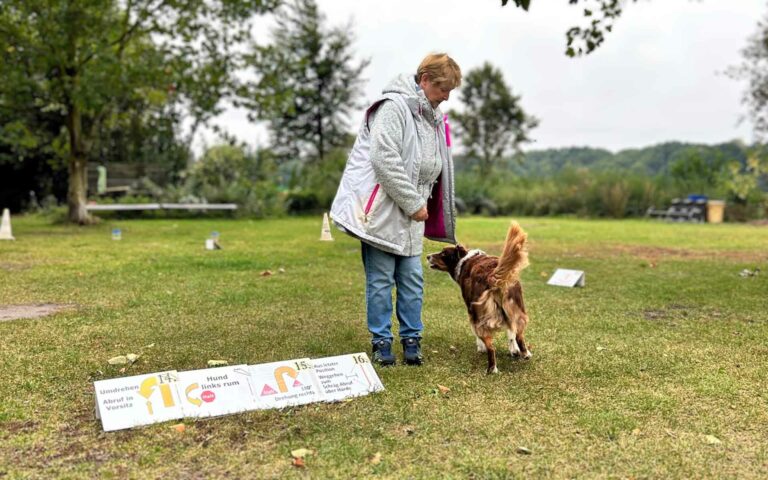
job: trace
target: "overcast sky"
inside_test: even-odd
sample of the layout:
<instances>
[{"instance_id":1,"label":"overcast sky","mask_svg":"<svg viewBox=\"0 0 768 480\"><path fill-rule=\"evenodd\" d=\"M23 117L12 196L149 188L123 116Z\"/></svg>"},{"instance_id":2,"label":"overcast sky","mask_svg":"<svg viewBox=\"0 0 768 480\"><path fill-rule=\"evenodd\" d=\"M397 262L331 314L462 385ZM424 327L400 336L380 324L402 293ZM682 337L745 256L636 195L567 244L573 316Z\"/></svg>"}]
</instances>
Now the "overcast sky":
<instances>
[{"instance_id":1,"label":"overcast sky","mask_svg":"<svg viewBox=\"0 0 768 480\"><path fill-rule=\"evenodd\" d=\"M566 30L573 25L584 25L583 7L569 6L567 0L533 0L529 13L511 6L500 8L500 0L317 0L331 26L351 21L356 37L355 50L359 58L369 58L364 99L375 100L384 85L399 72L413 73L425 54L436 51L447 51L465 72L487 61L501 69L514 94L521 96L524 110L540 119L540 125L531 133L535 142L525 145L524 150L576 146L603 147L614 151L642 147L673 140L711 144L737 139L752 141L750 122L737 123L745 111L740 101L746 84L727 77L723 71L740 61L740 52L768 10L767 0L643 0L629 4L602 46L590 55L573 59L564 56ZM266 143L264 129L248 123L243 113L231 109L216 122L250 144ZM456 94L441 108L461 108ZM265 30L255 33L262 42L269 37ZM213 143L213 136L206 135L206 143ZM356 132L358 118L354 119L352 130Z\"/></svg>"}]
</instances>

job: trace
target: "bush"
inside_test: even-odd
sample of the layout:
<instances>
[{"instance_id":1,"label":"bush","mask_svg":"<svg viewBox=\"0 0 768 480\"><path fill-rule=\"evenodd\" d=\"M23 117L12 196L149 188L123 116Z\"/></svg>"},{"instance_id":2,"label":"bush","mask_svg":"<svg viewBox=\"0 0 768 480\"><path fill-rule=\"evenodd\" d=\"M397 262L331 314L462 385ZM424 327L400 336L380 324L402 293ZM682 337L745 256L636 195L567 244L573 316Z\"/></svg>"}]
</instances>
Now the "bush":
<instances>
[{"instance_id":1,"label":"bush","mask_svg":"<svg viewBox=\"0 0 768 480\"><path fill-rule=\"evenodd\" d=\"M215 203L235 203L239 205L238 214L260 217L276 216L285 212L285 203L286 195L279 190L277 179L277 167L271 152L264 150L248 153L241 147L226 145L211 147L203 156L185 175L185 181L180 188L169 190L165 193L178 197L174 201L191 201Z\"/></svg>"}]
</instances>

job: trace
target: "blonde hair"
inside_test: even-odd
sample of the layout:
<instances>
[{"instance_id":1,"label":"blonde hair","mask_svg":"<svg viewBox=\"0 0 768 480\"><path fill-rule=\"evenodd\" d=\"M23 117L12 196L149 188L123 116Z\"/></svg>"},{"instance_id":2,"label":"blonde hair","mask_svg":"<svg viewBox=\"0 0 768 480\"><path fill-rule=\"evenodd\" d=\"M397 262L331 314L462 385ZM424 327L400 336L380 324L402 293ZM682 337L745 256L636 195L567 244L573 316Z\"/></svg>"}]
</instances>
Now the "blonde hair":
<instances>
[{"instance_id":1,"label":"blonde hair","mask_svg":"<svg viewBox=\"0 0 768 480\"><path fill-rule=\"evenodd\" d=\"M436 53L427 55L420 64L415 75L415 80L417 84L421 81L423 75L427 75L427 78L432 82L442 87L453 89L459 87L461 83L461 70L457 63L445 53Z\"/></svg>"}]
</instances>

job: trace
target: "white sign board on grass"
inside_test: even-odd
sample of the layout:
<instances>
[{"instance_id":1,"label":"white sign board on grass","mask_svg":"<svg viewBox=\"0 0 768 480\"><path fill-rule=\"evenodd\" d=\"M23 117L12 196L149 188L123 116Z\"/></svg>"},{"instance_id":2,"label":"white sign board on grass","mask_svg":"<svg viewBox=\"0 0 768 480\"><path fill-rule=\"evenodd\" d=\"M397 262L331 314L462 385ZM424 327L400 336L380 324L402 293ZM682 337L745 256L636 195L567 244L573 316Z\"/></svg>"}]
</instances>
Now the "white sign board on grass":
<instances>
[{"instance_id":1,"label":"white sign board on grass","mask_svg":"<svg viewBox=\"0 0 768 480\"><path fill-rule=\"evenodd\" d=\"M157 373L98 381L94 382L96 407L96 416L101 419L104 431L112 431L176 419L184 417L181 402L176 386L178 373L174 371L167 371Z\"/></svg>"},{"instance_id":2,"label":"white sign board on grass","mask_svg":"<svg viewBox=\"0 0 768 480\"><path fill-rule=\"evenodd\" d=\"M322 395L312 362L309 358L254 365L249 366L256 402L256 408L262 409L277 408L306 404L323 400Z\"/></svg>"},{"instance_id":3,"label":"white sign board on grass","mask_svg":"<svg viewBox=\"0 0 768 480\"><path fill-rule=\"evenodd\" d=\"M224 366L223 367L179 372L177 385L179 393L182 397L183 412L185 417L207 417L231 414L255 409L256 405L252 386L250 382L250 373L248 365Z\"/></svg>"},{"instance_id":4,"label":"white sign board on grass","mask_svg":"<svg viewBox=\"0 0 768 480\"><path fill-rule=\"evenodd\" d=\"M547 283L548 285L570 287L580 286L581 287L585 286L585 271L564 269L557 269Z\"/></svg>"},{"instance_id":5,"label":"white sign board on grass","mask_svg":"<svg viewBox=\"0 0 768 480\"><path fill-rule=\"evenodd\" d=\"M362 396L374 392L383 391L384 387L365 353L358 353L345 355L321 358L313 360L316 375L320 382L321 388L325 401L337 401L352 397Z\"/></svg>"}]
</instances>

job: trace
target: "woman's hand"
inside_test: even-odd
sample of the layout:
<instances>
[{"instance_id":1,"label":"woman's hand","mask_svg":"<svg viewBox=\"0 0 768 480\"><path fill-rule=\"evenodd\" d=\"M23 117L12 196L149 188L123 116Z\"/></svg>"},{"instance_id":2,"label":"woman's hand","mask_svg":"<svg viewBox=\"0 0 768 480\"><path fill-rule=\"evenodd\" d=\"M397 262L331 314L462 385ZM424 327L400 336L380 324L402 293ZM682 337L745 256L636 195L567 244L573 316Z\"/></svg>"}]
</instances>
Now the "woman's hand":
<instances>
[{"instance_id":1,"label":"woman's hand","mask_svg":"<svg viewBox=\"0 0 768 480\"><path fill-rule=\"evenodd\" d=\"M423 206L423 207L412 215L411 214L411 219L418 221L424 222L428 219L428 215L426 206Z\"/></svg>"}]
</instances>

